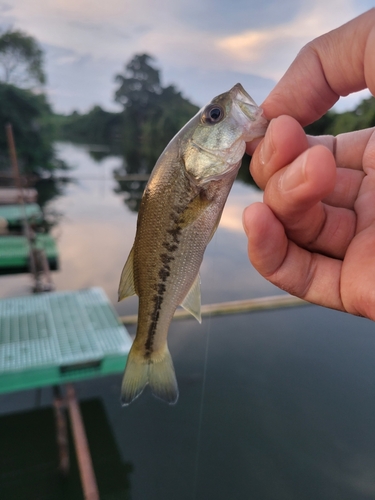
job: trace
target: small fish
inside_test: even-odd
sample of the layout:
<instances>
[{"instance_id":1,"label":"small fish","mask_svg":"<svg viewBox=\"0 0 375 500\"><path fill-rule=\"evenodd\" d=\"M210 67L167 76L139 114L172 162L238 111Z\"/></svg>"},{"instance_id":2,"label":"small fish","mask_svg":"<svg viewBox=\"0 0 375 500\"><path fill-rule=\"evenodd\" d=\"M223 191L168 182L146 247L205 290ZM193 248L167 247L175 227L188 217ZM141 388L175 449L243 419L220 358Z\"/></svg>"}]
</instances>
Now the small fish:
<instances>
[{"instance_id":1,"label":"small fish","mask_svg":"<svg viewBox=\"0 0 375 500\"><path fill-rule=\"evenodd\" d=\"M143 195L138 216L137 229L134 244L122 272L119 288L119 301L136 293L139 297L137 333L128 357L121 390L122 405L127 405L140 395L148 383L155 396L171 404L177 403L178 387L173 364L167 343L168 329L176 308L180 305L201 322L200 308L201 304L199 270L206 247L216 230L227 198L240 166L245 150L245 143L264 135L268 123L259 108L239 83L230 90L216 97L190 120L169 143L155 165Z\"/></svg>"}]
</instances>

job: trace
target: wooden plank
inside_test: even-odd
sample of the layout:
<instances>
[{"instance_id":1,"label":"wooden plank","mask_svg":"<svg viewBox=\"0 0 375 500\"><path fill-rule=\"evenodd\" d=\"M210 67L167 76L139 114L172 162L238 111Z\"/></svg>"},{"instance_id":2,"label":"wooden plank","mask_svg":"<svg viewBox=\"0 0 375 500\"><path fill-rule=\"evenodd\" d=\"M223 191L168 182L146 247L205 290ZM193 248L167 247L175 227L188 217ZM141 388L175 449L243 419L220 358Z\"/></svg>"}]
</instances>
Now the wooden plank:
<instances>
[{"instance_id":1,"label":"wooden plank","mask_svg":"<svg viewBox=\"0 0 375 500\"><path fill-rule=\"evenodd\" d=\"M253 312L257 311L273 309L289 307L304 306L309 305L309 303L297 297L289 295L275 295L277 296L272 296L234 301L210 304L201 306L201 313L202 317ZM138 315L128 315L126 316L121 316L120 319L124 324L136 324L138 319ZM175 313L173 319L185 319L192 318L191 314L182 309L178 309Z\"/></svg>"},{"instance_id":2,"label":"wooden plank","mask_svg":"<svg viewBox=\"0 0 375 500\"><path fill-rule=\"evenodd\" d=\"M75 447L78 463L83 491L85 500L99 500L99 491L97 485L92 462L84 426L81 414L73 386L69 383L67 386L67 395L69 414L71 422Z\"/></svg>"},{"instance_id":3,"label":"wooden plank","mask_svg":"<svg viewBox=\"0 0 375 500\"><path fill-rule=\"evenodd\" d=\"M65 410L65 403L63 398L61 394L60 387L56 385L52 387L54 396L53 403L55 417L56 427L56 437L58 449L59 457L59 471L64 477L68 475L70 467L69 454L69 446L67 426Z\"/></svg>"},{"instance_id":4,"label":"wooden plank","mask_svg":"<svg viewBox=\"0 0 375 500\"><path fill-rule=\"evenodd\" d=\"M6 188L0 188L0 205L17 204L22 202L22 198L26 203L35 203L37 200L38 194L35 188L26 188L20 189L12 187L8 187Z\"/></svg>"}]
</instances>

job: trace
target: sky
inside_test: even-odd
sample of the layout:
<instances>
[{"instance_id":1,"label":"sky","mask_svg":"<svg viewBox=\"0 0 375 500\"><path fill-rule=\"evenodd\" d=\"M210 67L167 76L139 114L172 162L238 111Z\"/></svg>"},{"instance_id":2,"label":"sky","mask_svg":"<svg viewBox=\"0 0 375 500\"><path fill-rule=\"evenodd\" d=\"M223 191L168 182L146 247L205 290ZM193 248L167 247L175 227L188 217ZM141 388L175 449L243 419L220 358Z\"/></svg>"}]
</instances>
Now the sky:
<instances>
[{"instance_id":1,"label":"sky","mask_svg":"<svg viewBox=\"0 0 375 500\"><path fill-rule=\"evenodd\" d=\"M372 7L372 0L264 0L130 0L0 0L0 29L19 29L36 38L45 52L45 69L48 80L46 90L55 112L69 113L75 110L85 112L97 104L108 110L120 110L112 98L116 88L115 75L124 71L125 64L136 54L147 53L155 58L154 65L160 69L163 85L174 84L182 94L201 107L216 95L227 90L239 81L259 104L281 77L304 44L317 36L337 27ZM343 99L336 107L339 111L353 107L366 93Z\"/></svg>"}]
</instances>

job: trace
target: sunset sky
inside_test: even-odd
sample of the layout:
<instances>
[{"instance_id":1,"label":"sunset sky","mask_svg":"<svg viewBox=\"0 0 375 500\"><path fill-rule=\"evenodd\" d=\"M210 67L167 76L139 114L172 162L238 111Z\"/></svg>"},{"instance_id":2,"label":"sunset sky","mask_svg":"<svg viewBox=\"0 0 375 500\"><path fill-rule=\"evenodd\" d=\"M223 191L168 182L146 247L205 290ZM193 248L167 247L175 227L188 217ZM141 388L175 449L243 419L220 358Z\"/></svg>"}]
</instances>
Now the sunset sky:
<instances>
[{"instance_id":1,"label":"sunset sky","mask_svg":"<svg viewBox=\"0 0 375 500\"><path fill-rule=\"evenodd\" d=\"M155 57L155 64L161 71L164 84L174 83L183 94L197 104L202 105L218 93L226 90L238 81L242 83L255 100L260 103L284 72L302 46L311 39L346 22L373 6L371 0L265 0L261 2L253 0L190 0L186 2L179 0L74 0L6 0L0 3L0 26L4 29L11 27L22 30L38 39L45 52L45 67L48 79L47 92L54 109L59 112L86 111L97 103L106 109L118 109L113 101L115 85L114 77L135 54L146 52ZM350 107L359 97L344 100L340 108Z\"/></svg>"}]
</instances>

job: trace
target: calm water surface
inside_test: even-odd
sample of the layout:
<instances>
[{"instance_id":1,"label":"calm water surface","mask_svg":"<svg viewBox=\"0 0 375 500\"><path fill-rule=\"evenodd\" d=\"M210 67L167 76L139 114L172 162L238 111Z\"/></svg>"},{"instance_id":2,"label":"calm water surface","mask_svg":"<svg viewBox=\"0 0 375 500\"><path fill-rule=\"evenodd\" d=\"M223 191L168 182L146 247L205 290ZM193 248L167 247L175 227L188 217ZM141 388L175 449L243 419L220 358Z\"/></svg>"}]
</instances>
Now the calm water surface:
<instances>
[{"instance_id":1,"label":"calm water surface","mask_svg":"<svg viewBox=\"0 0 375 500\"><path fill-rule=\"evenodd\" d=\"M176 406L170 407L153 398L147 391L129 408L121 408L119 403L120 375L77 384L102 499L143 500L225 500L238 498L260 500L367 500L375 497L375 325L369 321L313 306L293 309L205 319L200 326L194 319L172 323L169 340L180 389L180 398ZM122 267L132 245L135 232L136 216L124 203L124 194L116 194L112 171L122 163L118 157L110 157L95 163L86 147L58 143L59 156L75 167L71 174L77 180L66 187L64 195L50 202L46 209L63 215L54 230L60 253L61 270L52 274L57 290L73 290L90 286L102 286L119 314L133 314L137 308L136 297L116 304L117 286ZM261 193L237 181L232 191L219 228L207 250L201 272L203 303L271 295L280 292L260 277L248 262L241 221L242 207L261 198ZM32 442L45 419L50 422L51 390L44 389L40 393L29 391L0 397L1 432L9 436L11 427L18 418L20 427L27 429L11 447L18 445L33 460L36 448ZM24 485L6 475L0 489L0 498L29 500L30 484L34 484L35 499L80 499L77 473L72 472L72 483L62 484L45 479L42 487L36 481L49 469L46 465L24 477ZM0 277L0 297L29 294L31 282L27 275Z\"/></svg>"}]
</instances>

